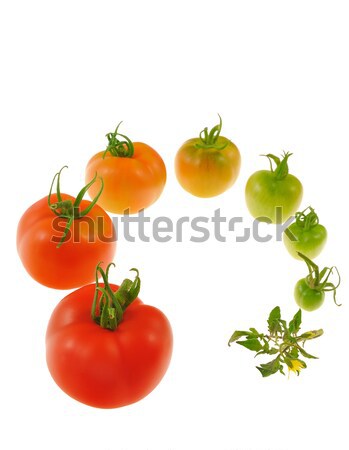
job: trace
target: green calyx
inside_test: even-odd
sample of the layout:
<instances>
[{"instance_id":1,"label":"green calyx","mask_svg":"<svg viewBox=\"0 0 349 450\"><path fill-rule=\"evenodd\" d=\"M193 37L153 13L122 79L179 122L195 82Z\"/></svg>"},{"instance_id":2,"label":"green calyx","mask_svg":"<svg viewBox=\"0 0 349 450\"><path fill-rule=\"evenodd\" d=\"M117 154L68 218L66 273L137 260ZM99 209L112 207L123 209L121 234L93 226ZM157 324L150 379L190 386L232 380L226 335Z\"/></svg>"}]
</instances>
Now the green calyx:
<instances>
[{"instance_id":1,"label":"green calyx","mask_svg":"<svg viewBox=\"0 0 349 450\"><path fill-rule=\"evenodd\" d=\"M109 263L105 272L98 263L96 270L96 287L92 306L91 315L93 321L103 328L114 331L122 320L126 309L137 297L140 291L141 281L139 277L139 272L136 268L129 269L136 272L136 276L134 280L126 279L124 280L117 291L113 292L108 279L110 267L116 265L113 263ZM100 287L98 277L101 276L103 280L104 286Z\"/></svg>"},{"instance_id":2,"label":"green calyx","mask_svg":"<svg viewBox=\"0 0 349 450\"><path fill-rule=\"evenodd\" d=\"M126 136L118 132L119 125L123 122L120 122L113 133L108 133L106 136L108 140L108 145L106 149L103 154L102 158L104 159L107 153L109 152L111 156L118 157L127 157L131 158L134 153L134 147L132 141ZM118 136L122 137L124 139L119 141Z\"/></svg>"},{"instance_id":3,"label":"green calyx","mask_svg":"<svg viewBox=\"0 0 349 450\"><path fill-rule=\"evenodd\" d=\"M207 127L203 129L200 133L199 138L200 138L200 142L196 144L195 145L196 148L214 148L218 150L223 150L228 144L228 142L225 143L220 145L217 142L218 138L219 138L222 126L222 120L220 115L218 114L220 120L219 124L212 128L210 132L208 132L208 128Z\"/></svg>"},{"instance_id":4,"label":"green calyx","mask_svg":"<svg viewBox=\"0 0 349 450\"><path fill-rule=\"evenodd\" d=\"M317 225L319 224L319 219L317 214L316 214L314 209L310 206L303 211L301 212L296 212L295 217L295 219L297 226L304 229L304 231L308 231L313 228ZM309 210L307 214L305 213Z\"/></svg>"},{"instance_id":5,"label":"green calyx","mask_svg":"<svg viewBox=\"0 0 349 450\"><path fill-rule=\"evenodd\" d=\"M229 346L235 342L251 351L257 352L255 356L264 355L273 355L273 360L256 367L264 378L279 372L284 375L284 365L288 368L289 372L293 371L299 375L300 371L306 368L307 366L304 360L299 358L317 359L317 357L310 354L304 350L304 345L306 341L320 337L323 333L322 329L309 331L299 334L302 321L302 311L298 310L291 321L288 323L281 318L281 314L280 307L276 306L270 313L268 319L268 333L260 333L255 328L251 328L247 331L242 331L238 330L233 333L228 343Z\"/></svg>"},{"instance_id":6,"label":"green calyx","mask_svg":"<svg viewBox=\"0 0 349 450\"><path fill-rule=\"evenodd\" d=\"M299 252L296 253L304 260L307 265L309 272L305 279L307 283L310 288L322 292L333 292L333 297L334 301L337 306L342 306L336 302L336 291L340 284L341 280L339 272L336 266L326 267L320 271L318 266L313 261L303 254ZM338 281L336 285L329 281L330 276L336 271L338 277Z\"/></svg>"},{"instance_id":7,"label":"green calyx","mask_svg":"<svg viewBox=\"0 0 349 450\"><path fill-rule=\"evenodd\" d=\"M260 155L266 157L269 159L270 167L271 172L273 172L277 180L281 180L285 178L288 174L289 173L288 162L288 158L293 154L288 152L284 152L281 156L282 156L282 159L272 154ZM276 165L275 171L274 169L273 169L272 160Z\"/></svg>"},{"instance_id":8,"label":"green calyx","mask_svg":"<svg viewBox=\"0 0 349 450\"><path fill-rule=\"evenodd\" d=\"M101 179L101 187L97 195L92 201L84 210L80 211L79 207L84 196L88 190L97 180L97 173L89 183L80 190L74 202L70 199L66 200L62 199L60 187L60 178L62 170L68 166L64 166L58 173L56 173L52 181L48 197L48 205L52 212L58 217L68 219L61 239L57 246L57 248L61 247L72 225L74 220L80 219L88 214L97 202L103 190L104 185L102 177ZM56 181L56 193L58 201L54 203L51 203L52 192L55 181Z\"/></svg>"}]
</instances>

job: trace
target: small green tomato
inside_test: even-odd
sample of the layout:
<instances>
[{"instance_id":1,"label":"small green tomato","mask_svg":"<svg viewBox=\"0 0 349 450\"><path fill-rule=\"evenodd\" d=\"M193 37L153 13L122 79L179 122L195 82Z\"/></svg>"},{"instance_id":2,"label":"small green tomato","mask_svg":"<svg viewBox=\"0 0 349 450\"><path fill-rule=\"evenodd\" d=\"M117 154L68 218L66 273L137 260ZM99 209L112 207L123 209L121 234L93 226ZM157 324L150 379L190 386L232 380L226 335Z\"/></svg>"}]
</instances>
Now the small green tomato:
<instances>
[{"instance_id":1,"label":"small green tomato","mask_svg":"<svg viewBox=\"0 0 349 450\"><path fill-rule=\"evenodd\" d=\"M283 241L286 248L291 255L297 259L301 259L297 252L299 252L307 256L308 258L313 259L319 255L326 244L327 238L327 231L325 227L319 223L319 219L313 208L310 206L303 211L295 213L295 220L285 231L283 235Z\"/></svg>"},{"instance_id":2,"label":"small green tomato","mask_svg":"<svg viewBox=\"0 0 349 450\"><path fill-rule=\"evenodd\" d=\"M320 272L318 266L306 256L298 251L298 256L305 261L308 267L309 273L306 277L299 280L296 284L294 292L295 301L299 307L307 311L313 311L321 307L325 298L325 292L333 291L333 300L337 306L341 306L336 301L336 291L340 284L340 276L337 268L334 266L330 268L326 267ZM336 285L329 281L329 277L335 272L336 270L338 277L338 281Z\"/></svg>"}]
</instances>

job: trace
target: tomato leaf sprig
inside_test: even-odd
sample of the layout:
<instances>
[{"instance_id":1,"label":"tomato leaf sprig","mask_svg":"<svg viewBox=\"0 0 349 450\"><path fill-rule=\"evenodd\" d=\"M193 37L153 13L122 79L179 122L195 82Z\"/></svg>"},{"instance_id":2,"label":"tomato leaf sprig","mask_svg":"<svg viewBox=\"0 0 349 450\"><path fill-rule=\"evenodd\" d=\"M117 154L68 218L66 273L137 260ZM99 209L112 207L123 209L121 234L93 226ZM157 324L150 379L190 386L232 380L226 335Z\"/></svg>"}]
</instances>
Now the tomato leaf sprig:
<instances>
[{"instance_id":1,"label":"tomato leaf sprig","mask_svg":"<svg viewBox=\"0 0 349 450\"><path fill-rule=\"evenodd\" d=\"M336 266L326 267L320 271L318 265L309 258L303 254L299 252L297 252L299 256L304 260L307 265L309 272L305 279L306 282L309 288L320 292L333 292L333 297L334 303L338 306L342 305L337 303L336 296L337 289L341 282L341 278L338 270ZM336 285L328 280L333 273L336 271L338 277L338 281Z\"/></svg>"},{"instance_id":2,"label":"tomato leaf sprig","mask_svg":"<svg viewBox=\"0 0 349 450\"><path fill-rule=\"evenodd\" d=\"M304 345L306 341L319 337L324 333L322 329L310 331L298 335L302 321L302 313L300 308L289 323L281 319L281 314L280 307L276 306L270 313L268 319L268 334L259 333L255 328L250 328L249 331L235 331L232 335L228 342L229 347L234 342L252 351L256 352L256 356L264 354L273 355L277 355L274 359L266 363L256 367L264 378L279 372L284 375L284 365L288 366L289 372L292 371L299 375L300 370L307 367L306 362L299 358L300 355L306 358L317 359L317 357L310 354L304 350Z\"/></svg>"},{"instance_id":3,"label":"tomato leaf sprig","mask_svg":"<svg viewBox=\"0 0 349 450\"><path fill-rule=\"evenodd\" d=\"M97 180L97 172L93 179L85 186L79 192L74 202L70 199L64 200L62 199L60 187L60 178L62 170L69 166L64 166L55 175L52 181L48 197L48 205L52 212L59 217L67 219L67 222L61 239L57 246L58 249L63 243L72 225L74 220L82 218L90 212L97 202L103 190L104 186L103 179L100 177L101 187L95 198L92 201L83 211L79 211L79 207L84 196L88 190ZM51 203L51 199L53 186L56 179L56 193L58 201L54 203Z\"/></svg>"},{"instance_id":4,"label":"tomato leaf sprig","mask_svg":"<svg viewBox=\"0 0 349 450\"><path fill-rule=\"evenodd\" d=\"M137 298L140 290L141 282L138 269L133 268L129 270L137 272L134 281L128 279L124 279L118 290L114 292L111 287L109 281L109 271L111 266L115 267L115 263L110 263L107 267L105 272L98 263L96 270L96 287L91 312L92 320L102 327L114 331L122 320L124 312L129 305ZM104 286L100 287L98 277L101 276L103 280Z\"/></svg>"}]
</instances>

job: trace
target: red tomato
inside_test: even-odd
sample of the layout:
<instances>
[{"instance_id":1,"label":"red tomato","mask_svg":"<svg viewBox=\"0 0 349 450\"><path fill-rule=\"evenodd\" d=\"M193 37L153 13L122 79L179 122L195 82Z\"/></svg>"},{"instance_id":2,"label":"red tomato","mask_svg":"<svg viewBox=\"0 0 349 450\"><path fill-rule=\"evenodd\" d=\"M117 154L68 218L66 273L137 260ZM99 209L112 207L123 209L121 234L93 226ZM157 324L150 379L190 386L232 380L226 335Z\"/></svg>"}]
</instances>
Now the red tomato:
<instances>
[{"instance_id":1,"label":"red tomato","mask_svg":"<svg viewBox=\"0 0 349 450\"><path fill-rule=\"evenodd\" d=\"M132 142L125 136L118 133L118 126L114 133L108 133L109 144L106 151L102 151L94 155L89 161L86 168L86 181L90 180L96 173L104 179L104 189L99 199L99 204L108 211L119 214L123 214L126 212L133 214L153 204L160 196L164 188L166 181L166 167L160 155L151 147L145 143L137 142ZM92 185L89 190L90 197L97 196L98 186ZM119 141L116 136L122 136L127 140Z\"/></svg>"},{"instance_id":2,"label":"red tomato","mask_svg":"<svg viewBox=\"0 0 349 450\"><path fill-rule=\"evenodd\" d=\"M172 331L169 321L159 309L142 303L138 297L124 310L122 319L114 331L103 328L91 319L91 309L97 285L92 284L83 287L65 297L54 310L48 325L46 337L46 351L48 368L54 380L63 391L73 398L90 406L102 408L116 408L136 402L150 393L162 379L169 365L172 352ZM114 293L123 288L113 284L108 285ZM107 285L99 284L102 289Z\"/></svg>"},{"instance_id":3,"label":"red tomato","mask_svg":"<svg viewBox=\"0 0 349 450\"><path fill-rule=\"evenodd\" d=\"M80 218L72 219L71 227L67 230L68 217L58 215L50 207L46 196L28 208L19 221L17 232L17 250L23 264L28 273L38 282L46 286L57 289L69 289L78 287L93 281L95 276L95 269L98 262L112 260L115 254L116 246L115 232L112 221L105 211L95 203L88 213ZM87 200L82 200L74 213L76 217L87 208L91 207L92 203ZM76 199L68 194L60 193L61 201L67 205L73 205ZM59 201L57 194L50 194L50 202L54 207ZM60 243L66 231L68 232L62 243Z\"/></svg>"}]
</instances>

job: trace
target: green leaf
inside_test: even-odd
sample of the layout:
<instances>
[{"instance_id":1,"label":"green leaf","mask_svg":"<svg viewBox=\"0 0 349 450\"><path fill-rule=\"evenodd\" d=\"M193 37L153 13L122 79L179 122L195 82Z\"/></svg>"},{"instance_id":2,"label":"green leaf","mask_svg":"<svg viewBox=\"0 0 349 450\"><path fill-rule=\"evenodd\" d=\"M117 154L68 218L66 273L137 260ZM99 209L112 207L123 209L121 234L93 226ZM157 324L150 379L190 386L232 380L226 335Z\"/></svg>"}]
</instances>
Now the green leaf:
<instances>
[{"instance_id":1,"label":"green leaf","mask_svg":"<svg viewBox=\"0 0 349 450\"><path fill-rule=\"evenodd\" d=\"M277 348L271 348L268 353L271 355L277 354L279 352Z\"/></svg>"},{"instance_id":2,"label":"green leaf","mask_svg":"<svg viewBox=\"0 0 349 450\"><path fill-rule=\"evenodd\" d=\"M298 348L293 347L287 354L288 357L292 359L297 359L299 355L299 353L297 349Z\"/></svg>"},{"instance_id":3,"label":"green leaf","mask_svg":"<svg viewBox=\"0 0 349 450\"><path fill-rule=\"evenodd\" d=\"M279 321L282 326L284 331L288 330L287 324L285 320L280 319Z\"/></svg>"},{"instance_id":4,"label":"green leaf","mask_svg":"<svg viewBox=\"0 0 349 450\"><path fill-rule=\"evenodd\" d=\"M259 340L256 338L252 338L244 341L238 341L237 344L241 345L248 349L252 351L257 351L257 352L263 349L263 347Z\"/></svg>"},{"instance_id":5,"label":"green leaf","mask_svg":"<svg viewBox=\"0 0 349 450\"><path fill-rule=\"evenodd\" d=\"M255 357L262 354L266 354L273 355L278 353L278 350L275 348L266 348L264 345L263 349L256 354Z\"/></svg>"},{"instance_id":6,"label":"green leaf","mask_svg":"<svg viewBox=\"0 0 349 450\"><path fill-rule=\"evenodd\" d=\"M300 328L300 327L302 320L302 313L300 308L297 313L296 313L291 321L290 320L289 327L289 332L292 334L297 334Z\"/></svg>"},{"instance_id":7,"label":"green leaf","mask_svg":"<svg viewBox=\"0 0 349 450\"><path fill-rule=\"evenodd\" d=\"M258 337L263 336L254 328L249 328L249 329L251 332L251 336L256 337Z\"/></svg>"},{"instance_id":8,"label":"green leaf","mask_svg":"<svg viewBox=\"0 0 349 450\"><path fill-rule=\"evenodd\" d=\"M309 340L314 339L321 336L323 334L323 330L321 329L317 330L315 330L309 331L304 333L298 337L298 340Z\"/></svg>"},{"instance_id":9,"label":"green leaf","mask_svg":"<svg viewBox=\"0 0 349 450\"><path fill-rule=\"evenodd\" d=\"M302 356L306 357L310 359L318 359L318 357L312 355L305 351L303 348L299 347L299 351L302 355Z\"/></svg>"},{"instance_id":10,"label":"green leaf","mask_svg":"<svg viewBox=\"0 0 349 450\"><path fill-rule=\"evenodd\" d=\"M240 337L249 336L251 333L247 331L242 331L236 330L230 338L228 342L229 347L233 342L237 341Z\"/></svg>"},{"instance_id":11,"label":"green leaf","mask_svg":"<svg viewBox=\"0 0 349 450\"><path fill-rule=\"evenodd\" d=\"M281 366L278 356L277 358L265 364L261 364L259 367L255 367L259 370L263 377L266 377L271 375L274 374L280 370L280 366Z\"/></svg>"},{"instance_id":12,"label":"green leaf","mask_svg":"<svg viewBox=\"0 0 349 450\"><path fill-rule=\"evenodd\" d=\"M281 374L285 375L283 368L283 366L284 365L280 364L279 370Z\"/></svg>"},{"instance_id":13,"label":"green leaf","mask_svg":"<svg viewBox=\"0 0 349 450\"><path fill-rule=\"evenodd\" d=\"M270 312L268 320L268 328L270 333L273 334L279 331L281 331L280 323L281 315L280 308L281 307L277 306Z\"/></svg>"}]
</instances>

